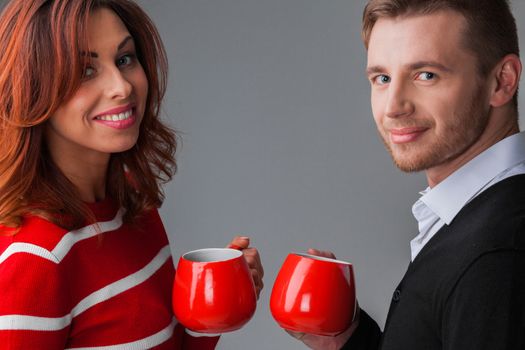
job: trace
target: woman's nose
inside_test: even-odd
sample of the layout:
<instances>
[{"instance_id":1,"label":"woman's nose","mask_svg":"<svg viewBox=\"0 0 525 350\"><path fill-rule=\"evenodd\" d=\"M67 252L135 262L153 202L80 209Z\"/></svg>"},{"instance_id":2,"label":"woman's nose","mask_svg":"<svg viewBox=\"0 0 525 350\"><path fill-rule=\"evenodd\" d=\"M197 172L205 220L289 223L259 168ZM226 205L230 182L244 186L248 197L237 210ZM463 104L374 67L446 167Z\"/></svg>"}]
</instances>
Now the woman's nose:
<instances>
[{"instance_id":1,"label":"woman's nose","mask_svg":"<svg viewBox=\"0 0 525 350\"><path fill-rule=\"evenodd\" d=\"M126 78L119 69L115 68L108 72L108 76L105 81L107 85L106 92L109 98L114 99L125 99L130 96L133 88L132 85Z\"/></svg>"}]
</instances>

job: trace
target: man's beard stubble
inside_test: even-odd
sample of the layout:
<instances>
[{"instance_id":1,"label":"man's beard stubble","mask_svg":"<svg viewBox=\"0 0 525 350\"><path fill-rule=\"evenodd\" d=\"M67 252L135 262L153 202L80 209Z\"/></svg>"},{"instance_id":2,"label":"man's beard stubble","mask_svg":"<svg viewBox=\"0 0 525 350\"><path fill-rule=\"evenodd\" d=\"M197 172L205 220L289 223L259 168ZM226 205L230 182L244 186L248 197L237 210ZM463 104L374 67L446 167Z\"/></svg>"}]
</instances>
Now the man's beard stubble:
<instances>
[{"instance_id":1,"label":"man's beard stubble","mask_svg":"<svg viewBox=\"0 0 525 350\"><path fill-rule=\"evenodd\" d=\"M484 110L482 101L485 101L484 90L483 86L480 84L473 95L464 111L456 114L445 126L444 132L435 136L431 143L424 146L426 148L406 159L395 155L405 154L416 146L412 144L390 145L385 136L379 132L381 138L392 158L395 165L403 172L416 172L426 170L450 161L462 154L470 147L477 142L488 124L489 110ZM415 126L413 122L411 125L401 125L404 127ZM429 131L436 130L432 127ZM392 148L397 148L397 152ZM416 126L424 126L419 124Z\"/></svg>"}]
</instances>

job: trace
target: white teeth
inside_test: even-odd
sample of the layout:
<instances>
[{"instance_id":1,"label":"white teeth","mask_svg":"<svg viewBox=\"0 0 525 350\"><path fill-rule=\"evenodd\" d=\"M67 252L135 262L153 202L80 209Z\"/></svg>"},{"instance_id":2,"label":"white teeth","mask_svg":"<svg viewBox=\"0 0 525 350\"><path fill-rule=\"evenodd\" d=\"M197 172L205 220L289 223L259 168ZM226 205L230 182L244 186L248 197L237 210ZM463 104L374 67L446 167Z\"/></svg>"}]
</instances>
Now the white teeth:
<instances>
[{"instance_id":1,"label":"white teeth","mask_svg":"<svg viewBox=\"0 0 525 350\"><path fill-rule=\"evenodd\" d=\"M128 119L132 114L132 110L128 110L128 111L118 114L106 115L96 117L96 119L106 121L120 121Z\"/></svg>"}]
</instances>

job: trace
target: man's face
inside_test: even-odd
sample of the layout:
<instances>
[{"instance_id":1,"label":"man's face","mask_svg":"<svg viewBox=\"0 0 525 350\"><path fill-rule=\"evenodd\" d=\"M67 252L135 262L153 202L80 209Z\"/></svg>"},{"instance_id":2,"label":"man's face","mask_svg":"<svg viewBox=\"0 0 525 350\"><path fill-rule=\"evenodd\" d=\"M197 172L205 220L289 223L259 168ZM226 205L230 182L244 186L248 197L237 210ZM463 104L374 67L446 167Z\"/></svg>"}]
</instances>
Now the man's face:
<instances>
[{"instance_id":1,"label":"man's face","mask_svg":"<svg viewBox=\"0 0 525 350\"><path fill-rule=\"evenodd\" d=\"M477 141L487 125L489 111L488 92L485 84L478 74L475 57L466 49L461 41L466 22L462 16L452 11L441 11L430 15L422 15L389 19L379 19L374 26L369 40L367 73L371 86L371 99L373 115L380 134L396 165L403 171L414 171L427 170L450 162L466 152Z\"/></svg>"}]
</instances>

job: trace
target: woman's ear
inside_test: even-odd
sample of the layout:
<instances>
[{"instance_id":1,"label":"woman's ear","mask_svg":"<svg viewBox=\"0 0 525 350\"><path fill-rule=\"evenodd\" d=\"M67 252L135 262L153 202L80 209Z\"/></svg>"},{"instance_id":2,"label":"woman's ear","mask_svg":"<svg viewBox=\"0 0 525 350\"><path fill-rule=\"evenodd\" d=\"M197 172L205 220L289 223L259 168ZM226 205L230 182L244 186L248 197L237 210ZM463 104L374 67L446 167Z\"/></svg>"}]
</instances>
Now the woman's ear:
<instances>
[{"instance_id":1,"label":"woman's ear","mask_svg":"<svg viewBox=\"0 0 525 350\"><path fill-rule=\"evenodd\" d=\"M500 107L512 100L518 88L522 67L520 59L516 54L508 54L497 64L493 71L492 76L494 83L494 87L491 92L490 103L492 107Z\"/></svg>"}]
</instances>

